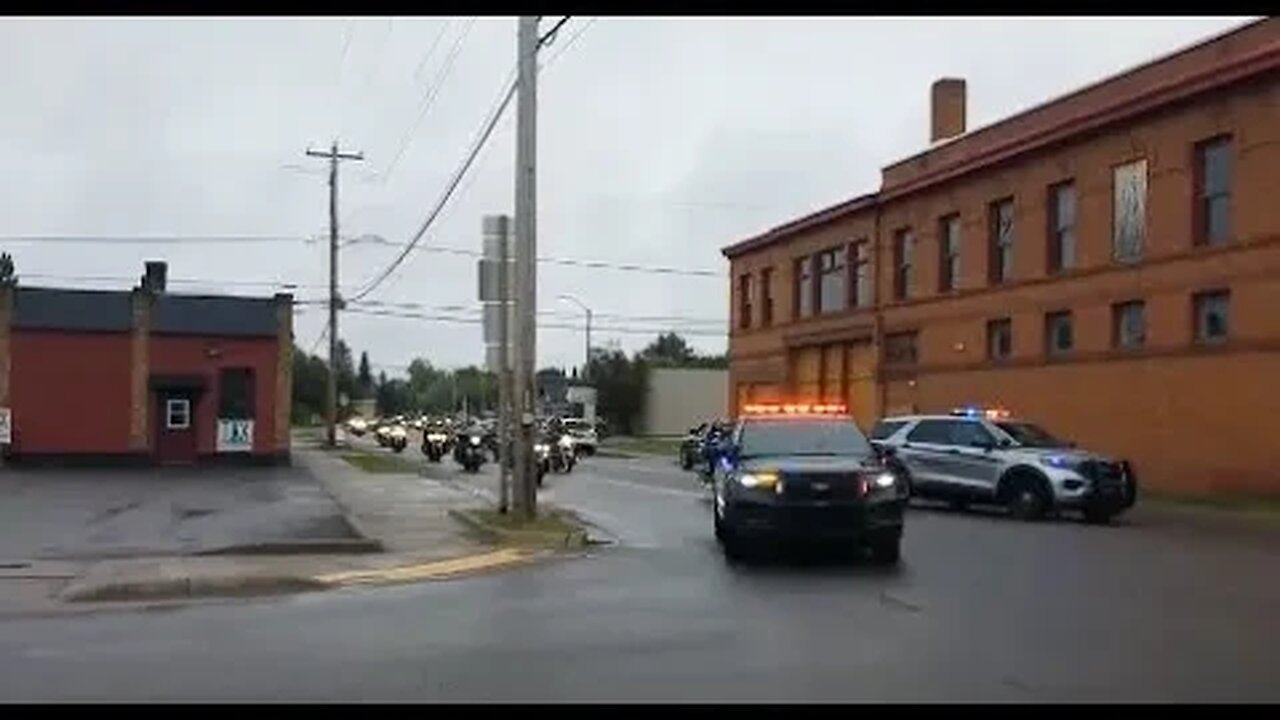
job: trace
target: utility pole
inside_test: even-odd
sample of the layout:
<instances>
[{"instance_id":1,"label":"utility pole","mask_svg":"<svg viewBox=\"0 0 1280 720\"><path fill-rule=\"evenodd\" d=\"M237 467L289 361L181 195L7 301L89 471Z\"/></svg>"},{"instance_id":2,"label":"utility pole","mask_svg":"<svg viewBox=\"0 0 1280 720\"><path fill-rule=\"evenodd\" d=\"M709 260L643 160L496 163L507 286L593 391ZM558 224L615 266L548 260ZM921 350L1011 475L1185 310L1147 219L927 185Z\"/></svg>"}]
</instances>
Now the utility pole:
<instances>
[{"instance_id":1,"label":"utility pole","mask_svg":"<svg viewBox=\"0 0 1280 720\"><path fill-rule=\"evenodd\" d=\"M328 151L306 150L306 156L328 158L330 163L329 184L330 245L329 320L328 330L329 342L329 369L326 396L327 445L331 448L336 447L337 399L338 320L337 315L341 301L338 290L338 235L339 231L338 208L338 165L341 160L363 161L363 154L359 152L351 153L340 153L336 139Z\"/></svg>"},{"instance_id":2,"label":"utility pole","mask_svg":"<svg viewBox=\"0 0 1280 720\"><path fill-rule=\"evenodd\" d=\"M536 79L538 42L536 16L521 16L518 21L518 86L515 197L516 335L514 373L514 424L516 428L515 477L517 514L526 519L536 517L536 474L533 448L534 414L534 371L536 360L536 184L535 180L536 142Z\"/></svg>"}]
</instances>

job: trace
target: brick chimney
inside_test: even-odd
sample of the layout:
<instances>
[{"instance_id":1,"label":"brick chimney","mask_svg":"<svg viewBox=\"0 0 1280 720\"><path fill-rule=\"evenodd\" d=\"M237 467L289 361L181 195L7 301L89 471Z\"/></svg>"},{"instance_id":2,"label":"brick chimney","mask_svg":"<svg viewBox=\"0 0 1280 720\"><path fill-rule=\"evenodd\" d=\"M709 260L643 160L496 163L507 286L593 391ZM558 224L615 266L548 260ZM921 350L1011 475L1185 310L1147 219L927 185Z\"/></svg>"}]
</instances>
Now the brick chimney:
<instances>
[{"instance_id":1,"label":"brick chimney","mask_svg":"<svg viewBox=\"0 0 1280 720\"><path fill-rule=\"evenodd\" d=\"M165 292L167 283L167 263L162 261L147 261L144 265L144 273L141 284L142 289L157 294Z\"/></svg>"},{"instance_id":2,"label":"brick chimney","mask_svg":"<svg viewBox=\"0 0 1280 720\"><path fill-rule=\"evenodd\" d=\"M931 89L931 127L930 142L934 143L961 135L966 131L966 81L958 78L943 78L934 82Z\"/></svg>"}]
</instances>

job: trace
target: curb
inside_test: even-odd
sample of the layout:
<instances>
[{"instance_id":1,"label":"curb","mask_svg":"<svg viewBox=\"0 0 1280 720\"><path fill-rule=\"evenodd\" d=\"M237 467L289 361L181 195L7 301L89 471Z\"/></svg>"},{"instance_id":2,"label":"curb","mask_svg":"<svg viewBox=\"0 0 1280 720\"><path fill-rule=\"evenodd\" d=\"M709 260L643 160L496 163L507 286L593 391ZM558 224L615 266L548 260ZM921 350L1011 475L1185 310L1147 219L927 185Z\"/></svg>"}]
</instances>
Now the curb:
<instances>
[{"instance_id":1,"label":"curb","mask_svg":"<svg viewBox=\"0 0 1280 720\"><path fill-rule=\"evenodd\" d=\"M315 578L296 576L227 576L223 577L178 577L138 581L111 582L93 585L71 585L59 594L59 599L69 603L185 599L200 597L243 597L293 593L324 589L328 585Z\"/></svg>"},{"instance_id":2,"label":"curb","mask_svg":"<svg viewBox=\"0 0 1280 720\"><path fill-rule=\"evenodd\" d=\"M582 549L589 545L591 541L585 529L575 529L562 534L558 532L509 530L495 527L479 519L466 510L450 509L448 515L483 536L491 542L499 544L534 545L557 548L572 549Z\"/></svg>"},{"instance_id":3,"label":"curb","mask_svg":"<svg viewBox=\"0 0 1280 720\"><path fill-rule=\"evenodd\" d=\"M196 552L192 556L247 555L251 556L270 555L344 554L372 554L384 552L385 548L380 540L364 536L361 532L362 537L351 539L330 539L283 541L276 542L272 541L225 546Z\"/></svg>"}]
</instances>

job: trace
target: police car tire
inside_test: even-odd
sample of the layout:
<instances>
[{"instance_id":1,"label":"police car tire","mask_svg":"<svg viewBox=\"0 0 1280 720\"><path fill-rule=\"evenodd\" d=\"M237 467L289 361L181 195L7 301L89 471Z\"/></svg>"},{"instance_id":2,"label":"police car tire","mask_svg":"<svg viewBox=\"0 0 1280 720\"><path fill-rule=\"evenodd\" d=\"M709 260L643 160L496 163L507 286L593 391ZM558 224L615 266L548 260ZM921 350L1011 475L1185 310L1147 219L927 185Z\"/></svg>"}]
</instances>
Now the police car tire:
<instances>
[{"instance_id":1,"label":"police car tire","mask_svg":"<svg viewBox=\"0 0 1280 720\"><path fill-rule=\"evenodd\" d=\"M1028 474L1020 473L1009 480L1010 484L1006 500L1011 515L1019 520L1032 521L1039 520L1047 515L1051 504L1037 478ZM1028 502L1023 498L1031 498L1033 502Z\"/></svg>"},{"instance_id":2,"label":"police car tire","mask_svg":"<svg viewBox=\"0 0 1280 720\"><path fill-rule=\"evenodd\" d=\"M875 563L883 565L893 565L899 562L901 554L901 542L900 538L896 537L891 540L873 540L868 544L872 559Z\"/></svg>"}]
</instances>

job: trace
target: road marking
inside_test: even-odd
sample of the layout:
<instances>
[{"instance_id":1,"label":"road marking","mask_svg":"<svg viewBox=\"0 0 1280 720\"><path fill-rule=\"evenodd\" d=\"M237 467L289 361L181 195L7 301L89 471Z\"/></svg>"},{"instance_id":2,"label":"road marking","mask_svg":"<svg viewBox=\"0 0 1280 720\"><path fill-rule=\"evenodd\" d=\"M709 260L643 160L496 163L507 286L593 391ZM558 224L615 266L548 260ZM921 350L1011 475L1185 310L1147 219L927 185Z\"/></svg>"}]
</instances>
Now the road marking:
<instances>
[{"instance_id":1,"label":"road marking","mask_svg":"<svg viewBox=\"0 0 1280 720\"><path fill-rule=\"evenodd\" d=\"M351 571L317 576L316 580L327 584L338 585L402 582L431 579L441 579L525 562L535 555L530 551L510 548L487 553L415 565L395 567L376 570Z\"/></svg>"},{"instance_id":2,"label":"road marking","mask_svg":"<svg viewBox=\"0 0 1280 720\"><path fill-rule=\"evenodd\" d=\"M697 491L676 489L651 485L602 476L603 475L596 475L592 477L598 481L645 491L671 495L680 497L699 498L703 498L705 493Z\"/></svg>"}]
</instances>

